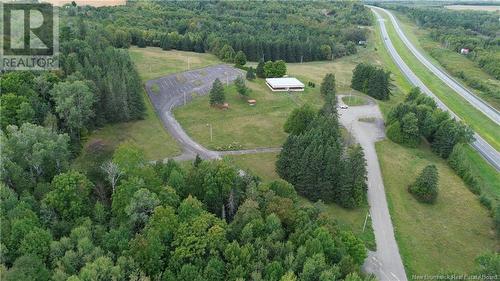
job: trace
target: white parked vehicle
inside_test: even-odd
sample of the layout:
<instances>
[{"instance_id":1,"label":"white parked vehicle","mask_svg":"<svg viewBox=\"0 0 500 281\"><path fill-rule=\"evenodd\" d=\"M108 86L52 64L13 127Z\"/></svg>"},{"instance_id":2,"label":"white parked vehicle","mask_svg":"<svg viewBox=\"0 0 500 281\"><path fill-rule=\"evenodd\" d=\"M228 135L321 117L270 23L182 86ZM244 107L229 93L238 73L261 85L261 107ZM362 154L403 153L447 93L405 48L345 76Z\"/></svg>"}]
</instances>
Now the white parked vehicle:
<instances>
[{"instance_id":1,"label":"white parked vehicle","mask_svg":"<svg viewBox=\"0 0 500 281\"><path fill-rule=\"evenodd\" d=\"M349 107L346 105L340 105L340 108L342 109L346 109Z\"/></svg>"}]
</instances>

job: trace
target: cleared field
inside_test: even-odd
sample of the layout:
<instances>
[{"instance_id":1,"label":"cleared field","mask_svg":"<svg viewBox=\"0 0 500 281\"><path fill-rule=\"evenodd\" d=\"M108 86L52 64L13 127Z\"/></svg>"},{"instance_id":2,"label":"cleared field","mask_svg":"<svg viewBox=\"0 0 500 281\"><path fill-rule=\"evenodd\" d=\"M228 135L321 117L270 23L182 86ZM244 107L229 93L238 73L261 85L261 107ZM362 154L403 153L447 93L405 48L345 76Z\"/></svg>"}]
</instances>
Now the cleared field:
<instances>
[{"instance_id":1,"label":"cleared field","mask_svg":"<svg viewBox=\"0 0 500 281\"><path fill-rule=\"evenodd\" d=\"M500 12L500 6L490 5L492 6L484 5L448 5L443 7L453 10L471 10L478 11L495 12Z\"/></svg>"},{"instance_id":2,"label":"cleared field","mask_svg":"<svg viewBox=\"0 0 500 281\"><path fill-rule=\"evenodd\" d=\"M306 103L317 105L321 104L318 89L307 89L303 92L290 94L279 92L271 92L264 83L263 79L258 79L253 82L246 82L251 91L249 98L257 100L256 106L248 106L247 99L239 96L233 84L225 88L226 94L226 100L229 104L229 109L223 110L209 106L209 96L197 97L191 102L184 106L174 109L174 115L184 129L192 138L206 147L215 150L242 149L261 147L280 147L287 137L283 130L283 125L292 109ZM212 141L210 137L210 126L212 130Z\"/></svg>"},{"instance_id":3,"label":"cleared field","mask_svg":"<svg viewBox=\"0 0 500 281\"><path fill-rule=\"evenodd\" d=\"M371 226L371 220L368 218L366 227L363 232L363 227L366 216L368 212L368 206L365 206L352 210L345 209L334 204L324 204L324 212L330 217L335 219L342 228L351 230L364 240L367 247L373 250L376 248L374 235ZM236 166L242 169L247 170L260 177L265 183L279 178L275 171L275 164L277 153L260 153L262 154L244 155L236 155L226 156L225 158ZM305 205L313 204L305 198L301 198L301 203Z\"/></svg>"},{"instance_id":4,"label":"cleared field","mask_svg":"<svg viewBox=\"0 0 500 281\"><path fill-rule=\"evenodd\" d=\"M146 115L144 119L139 121L119 123L105 126L93 132L86 142L91 143L98 141L107 145L110 150L114 150L116 146L123 142L128 142L133 144L143 150L148 160L159 160L168 157L175 156L181 152L177 143L165 130L157 117L147 96L144 94L146 106ZM84 153L79 157L85 157Z\"/></svg>"},{"instance_id":5,"label":"cleared field","mask_svg":"<svg viewBox=\"0 0 500 281\"><path fill-rule=\"evenodd\" d=\"M485 208L481 206L477 199L467 188L459 177L448 167L446 162L433 154L428 147L424 146L414 149L406 148L387 140L375 144L378 154L383 176L385 189L395 227L396 237L408 276L415 274L434 274L446 272L469 273L473 267L474 258L483 252L495 249L496 241L492 229L492 223ZM411 196L407 190L408 185L412 183L424 167L431 163L437 166L439 173L439 193L437 201L434 205L421 204Z\"/></svg>"},{"instance_id":6,"label":"cleared field","mask_svg":"<svg viewBox=\"0 0 500 281\"><path fill-rule=\"evenodd\" d=\"M485 84L493 91L497 90L496 94L490 94L486 92L469 87L467 88L476 94L485 101L495 108L500 110L500 92L498 92L500 88L500 81L484 71L474 62L463 55L443 47L439 42L433 41L430 37L429 32L425 29L417 26L407 17L400 13L393 12L397 17L401 26L408 38L430 61L444 69L449 73L463 85L467 87L467 82L457 76L461 72L470 80L475 80Z\"/></svg>"},{"instance_id":7,"label":"cleared field","mask_svg":"<svg viewBox=\"0 0 500 281\"><path fill-rule=\"evenodd\" d=\"M494 122L472 106L464 99L452 90L427 69L408 49L397 35L395 30L392 24L386 24L387 30L392 41L399 54L411 68L420 79L454 112L467 124L497 150L500 150L500 131ZM390 22L387 14L381 13L388 23Z\"/></svg>"},{"instance_id":8,"label":"cleared field","mask_svg":"<svg viewBox=\"0 0 500 281\"><path fill-rule=\"evenodd\" d=\"M169 51L165 51L160 48L154 47L141 48L135 47L130 47L129 53L137 68L143 82L166 75L207 66L221 63L221 61L214 55L206 53L197 53L173 50Z\"/></svg>"},{"instance_id":9,"label":"cleared field","mask_svg":"<svg viewBox=\"0 0 500 281\"><path fill-rule=\"evenodd\" d=\"M357 64L368 61L377 65L382 65L382 62L374 51L374 47L372 39L371 35L367 48L359 48L357 54L337 59L333 61L319 61L303 63L291 63L287 64L287 70L289 75L297 77L306 84L309 81L315 82L318 88L324 76L328 73L334 73L336 78L336 85L339 92L351 91L350 86L352 74L352 71Z\"/></svg>"},{"instance_id":10,"label":"cleared field","mask_svg":"<svg viewBox=\"0 0 500 281\"><path fill-rule=\"evenodd\" d=\"M108 125L94 132L89 136L85 145L93 143L97 141L105 144L111 152L116 146L122 142L130 142L142 149L149 160L157 160L178 155L180 152L180 148L177 143L165 130L154 110L148 97L144 94L146 109L146 115L144 120ZM142 48L130 47L129 52L143 82L153 78L170 74L184 70L183 67L187 67L188 56L191 67L200 67L220 63L215 56L208 54L201 54L177 51L164 51L159 48ZM92 157L84 151L76 161L85 161L84 157Z\"/></svg>"}]
</instances>

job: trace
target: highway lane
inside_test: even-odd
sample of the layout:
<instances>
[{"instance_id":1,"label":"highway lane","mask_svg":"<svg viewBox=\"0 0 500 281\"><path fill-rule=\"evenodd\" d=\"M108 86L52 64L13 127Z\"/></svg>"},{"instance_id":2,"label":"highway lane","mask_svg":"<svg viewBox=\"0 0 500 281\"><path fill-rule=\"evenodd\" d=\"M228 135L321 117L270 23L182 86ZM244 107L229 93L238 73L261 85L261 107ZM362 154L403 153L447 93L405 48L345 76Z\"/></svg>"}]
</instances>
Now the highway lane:
<instances>
[{"instance_id":1,"label":"highway lane","mask_svg":"<svg viewBox=\"0 0 500 281\"><path fill-rule=\"evenodd\" d=\"M385 27L385 21L379 13L382 9L377 7L369 6L375 14L379 23L384 43L390 55L403 74L411 84L420 88L422 92L433 98L441 109L449 112L452 116L458 120L461 119L443 103L414 73L399 55L392 42ZM499 171L500 171L500 153L481 137L476 133L474 133L475 140L472 145L489 163Z\"/></svg>"},{"instance_id":2,"label":"highway lane","mask_svg":"<svg viewBox=\"0 0 500 281\"><path fill-rule=\"evenodd\" d=\"M496 123L500 125L500 112L491 106L466 88L450 75L443 70L437 67L426 58L412 43L407 37L403 31L394 15L389 11L380 7L379 10L385 12L389 17L398 35L406 46L419 61L435 75L447 85L485 115Z\"/></svg>"}]
</instances>

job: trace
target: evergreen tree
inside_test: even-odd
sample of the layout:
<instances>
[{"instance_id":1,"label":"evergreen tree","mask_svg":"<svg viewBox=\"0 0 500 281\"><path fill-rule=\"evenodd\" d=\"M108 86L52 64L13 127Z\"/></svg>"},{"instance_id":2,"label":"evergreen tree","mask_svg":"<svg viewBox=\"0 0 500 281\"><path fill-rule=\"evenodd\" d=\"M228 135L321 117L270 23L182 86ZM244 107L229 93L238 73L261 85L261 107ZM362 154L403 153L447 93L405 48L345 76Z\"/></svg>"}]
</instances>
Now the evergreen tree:
<instances>
[{"instance_id":1,"label":"evergreen tree","mask_svg":"<svg viewBox=\"0 0 500 281\"><path fill-rule=\"evenodd\" d=\"M253 67L249 67L246 74L246 79L251 81L255 79L256 78L255 69L254 71Z\"/></svg>"},{"instance_id":2,"label":"evergreen tree","mask_svg":"<svg viewBox=\"0 0 500 281\"><path fill-rule=\"evenodd\" d=\"M217 77L213 83L210 91L209 96L210 105L213 106L218 105L222 105L225 101L225 94L223 86L220 80Z\"/></svg>"},{"instance_id":3,"label":"evergreen tree","mask_svg":"<svg viewBox=\"0 0 500 281\"><path fill-rule=\"evenodd\" d=\"M240 50L240 51L237 52L234 58L234 62L236 65L237 66L242 66L246 64L247 60L246 56L244 52Z\"/></svg>"},{"instance_id":4,"label":"evergreen tree","mask_svg":"<svg viewBox=\"0 0 500 281\"><path fill-rule=\"evenodd\" d=\"M347 208L351 208L360 206L365 201L367 188L366 182L367 178L366 162L362 148L358 145L357 145L349 149L347 158L344 165L342 185L337 200L340 205Z\"/></svg>"},{"instance_id":5,"label":"evergreen tree","mask_svg":"<svg viewBox=\"0 0 500 281\"><path fill-rule=\"evenodd\" d=\"M298 135L306 131L310 123L315 119L316 113L314 109L310 105L306 104L301 107L294 109L288 118L284 125L284 132L291 134Z\"/></svg>"},{"instance_id":6,"label":"evergreen tree","mask_svg":"<svg viewBox=\"0 0 500 281\"><path fill-rule=\"evenodd\" d=\"M256 69L256 73L257 77L262 78L266 78L266 76L264 70L264 65L265 65L264 61L260 60L258 64Z\"/></svg>"},{"instance_id":7,"label":"evergreen tree","mask_svg":"<svg viewBox=\"0 0 500 281\"><path fill-rule=\"evenodd\" d=\"M229 63L234 62L235 56L235 52L233 48L230 45L226 44L219 52L219 56L224 62L228 62Z\"/></svg>"},{"instance_id":8,"label":"evergreen tree","mask_svg":"<svg viewBox=\"0 0 500 281\"><path fill-rule=\"evenodd\" d=\"M235 80L234 82L238 93L242 96L243 96L247 97L249 94L249 90L245 83L244 79L240 76L238 76Z\"/></svg>"},{"instance_id":9,"label":"evergreen tree","mask_svg":"<svg viewBox=\"0 0 500 281\"><path fill-rule=\"evenodd\" d=\"M426 203L434 203L437 197L438 193L438 173L437 169L435 165L431 164L431 165L426 166L416 180L414 184L409 187L409 192L415 196L417 200Z\"/></svg>"},{"instance_id":10,"label":"evergreen tree","mask_svg":"<svg viewBox=\"0 0 500 281\"><path fill-rule=\"evenodd\" d=\"M321 84L320 88L320 92L322 95L326 97L327 96L333 97L335 98L336 91L335 86L335 78L334 74L330 73L328 73L324 78Z\"/></svg>"}]
</instances>

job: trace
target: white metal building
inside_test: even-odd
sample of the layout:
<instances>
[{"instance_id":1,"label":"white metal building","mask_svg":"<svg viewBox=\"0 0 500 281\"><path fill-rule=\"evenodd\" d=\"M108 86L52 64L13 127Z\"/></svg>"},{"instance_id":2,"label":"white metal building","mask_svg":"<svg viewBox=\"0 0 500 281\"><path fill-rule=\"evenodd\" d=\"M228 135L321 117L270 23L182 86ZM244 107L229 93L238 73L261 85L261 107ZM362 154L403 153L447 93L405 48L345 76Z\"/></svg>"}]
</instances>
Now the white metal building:
<instances>
[{"instance_id":1,"label":"white metal building","mask_svg":"<svg viewBox=\"0 0 500 281\"><path fill-rule=\"evenodd\" d=\"M271 90L274 91L304 91L304 84L297 79L292 77L287 77L283 78L268 78L266 79L266 83Z\"/></svg>"}]
</instances>

